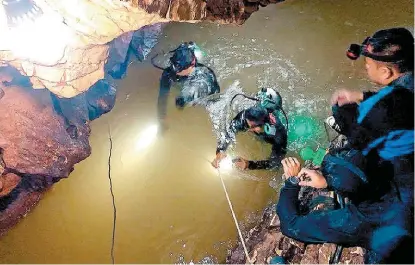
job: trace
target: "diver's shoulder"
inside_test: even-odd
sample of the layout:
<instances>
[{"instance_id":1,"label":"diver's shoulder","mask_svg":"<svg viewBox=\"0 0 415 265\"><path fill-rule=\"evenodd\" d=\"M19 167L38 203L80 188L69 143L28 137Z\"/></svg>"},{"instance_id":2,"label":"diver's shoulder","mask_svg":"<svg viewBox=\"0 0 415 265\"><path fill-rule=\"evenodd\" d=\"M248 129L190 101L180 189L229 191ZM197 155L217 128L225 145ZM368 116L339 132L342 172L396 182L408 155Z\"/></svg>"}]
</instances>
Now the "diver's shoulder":
<instances>
[{"instance_id":1,"label":"diver's shoulder","mask_svg":"<svg viewBox=\"0 0 415 265\"><path fill-rule=\"evenodd\" d=\"M213 68L212 70L209 66L199 63L198 63L196 67L196 69L198 69L200 71L207 73L214 74Z\"/></svg>"}]
</instances>

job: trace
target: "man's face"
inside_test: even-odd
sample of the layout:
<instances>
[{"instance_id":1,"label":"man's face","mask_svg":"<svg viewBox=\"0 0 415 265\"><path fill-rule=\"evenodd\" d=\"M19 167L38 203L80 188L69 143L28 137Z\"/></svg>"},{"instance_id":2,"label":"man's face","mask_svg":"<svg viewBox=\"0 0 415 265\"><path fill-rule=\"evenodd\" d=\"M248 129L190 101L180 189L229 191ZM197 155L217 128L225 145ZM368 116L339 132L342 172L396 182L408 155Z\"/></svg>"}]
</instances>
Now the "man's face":
<instances>
[{"instance_id":1,"label":"man's face","mask_svg":"<svg viewBox=\"0 0 415 265\"><path fill-rule=\"evenodd\" d=\"M263 126L259 125L257 125L254 121L246 120L249 127L248 131L250 132L261 133L264 131L263 128Z\"/></svg>"},{"instance_id":2,"label":"man's face","mask_svg":"<svg viewBox=\"0 0 415 265\"><path fill-rule=\"evenodd\" d=\"M190 66L190 67L181 71L176 73L179 76L187 76L191 74L195 67L196 66Z\"/></svg>"},{"instance_id":3,"label":"man's face","mask_svg":"<svg viewBox=\"0 0 415 265\"><path fill-rule=\"evenodd\" d=\"M365 58L365 66L369 79L373 82L380 85L386 85L390 83L391 71L384 63L376 61L370 58L366 57ZM367 49L369 53L373 51L373 47L369 45Z\"/></svg>"}]
</instances>

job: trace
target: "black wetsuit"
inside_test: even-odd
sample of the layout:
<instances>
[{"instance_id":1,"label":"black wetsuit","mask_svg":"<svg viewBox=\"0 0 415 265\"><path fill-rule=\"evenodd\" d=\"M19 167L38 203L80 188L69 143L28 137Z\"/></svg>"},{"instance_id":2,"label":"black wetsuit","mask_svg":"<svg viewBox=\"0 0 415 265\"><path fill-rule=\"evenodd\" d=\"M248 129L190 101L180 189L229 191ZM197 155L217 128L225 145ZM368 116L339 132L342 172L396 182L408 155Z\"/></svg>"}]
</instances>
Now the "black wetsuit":
<instances>
[{"instance_id":1,"label":"black wetsuit","mask_svg":"<svg viewBox=\"0 0 415 265\"><path fill-rule=\"evenodd\" d=\"M164 118L166 114L167 99L173 82L177 82L180 87L180 95L176 99L176 107L183 107L196 99L205 97L212 94L220 92L220 88L213 70L202 64L197 63L192 73L188 76L178 76L172 71L170 67L164 70L160 79L160 88L158 100L158 115L160 119Z\"/></svg>"},{"instance_id":2,"label":"black wetsuit","mask_svg":"<svg viewBox=\"0 0 415 265\"><path fill-rule=\"evenodd\" d=\"M286 153L287 143L287 133L286 129L277 116L276 118L276 131L275 135L268 135L264 133L255 133L260 139L272 145L272 149L271 153L270 158L266 160L254 161L248 161L248 169L272 169L277 168L281 165L281 161L284 157ZM229 126L225 132L221 137L219 141L216 153L226 150L231 143L236 140L235 139L237 132L247 131L249 127L243 113L247 110L244 110L239 113L236 116L231 122Z\"/></svg>"},{"instance_id":3,"label":"black wetsuit","mask_svg":"<svg viewBox=\"0 0 415 265\"><path fill-rule=\"evenodd\" d=\"M287 180L281 190L277 207L277 213L280 219L282 233L287 236L306 243L333 243L345 246L360 246L366 248L368 252L365 258L367 263L413 263L413 238L410 231L411 224L410 211L402 201L398 198L396 188L389 181L376 179L380 176L367 177L365 182L355 175L345 173L345 171L336 169L332 176L325 175L329 189L344 195L350 195L351 201L342 209L313 212L305 215L300 211L298 198L300 187ZM338 166L341 162L334 162L331 166Z\"/></svg>"}]
</instances>

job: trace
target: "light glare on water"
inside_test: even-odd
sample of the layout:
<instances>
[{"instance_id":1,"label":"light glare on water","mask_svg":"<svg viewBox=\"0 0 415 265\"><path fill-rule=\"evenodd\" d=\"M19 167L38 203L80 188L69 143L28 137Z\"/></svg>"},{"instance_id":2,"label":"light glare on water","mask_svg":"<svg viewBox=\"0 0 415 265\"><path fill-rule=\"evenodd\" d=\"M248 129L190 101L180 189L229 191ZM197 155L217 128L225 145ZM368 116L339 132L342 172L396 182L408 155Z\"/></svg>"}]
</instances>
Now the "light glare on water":
<instances>
[{"instance_id":1,"label":"light glare on water","mask_svg":"<svg viewBox=\"0 0 415 265\"><path fill-rule=\"evenodd\" d=\"M229 173L229 171L231 171L233 167L233 165L231 157L228 156L226 157L220 161L219 165L219 169L221 173Z\"/></svg>"},{"instance_id":2,"label":"light glare on water","mask_svg":"<svg viewBox=\"0 0 415 265\"><path fill-rule=\"evenodd\" d=\"M139 136L137 143L137 148L140 150L142 150L148 147L149 146L156 140L158 131L158 126L157 124L153 124L144 129Z\"/></svg>"},{"instance_id":3,"label":"light glare on water","mask_svg":"<svg viewBox=\"0 0 415 265\"><path fill-rule=\"evenodd\" d=\"M115 257L116 263L155 263L198 262L212 256L220 263L224 263L227 250L234 245L238 235L217 172L210 164L215 156L217 140L212 128L211 117L203 107L191 107L178 111L173 101L177 93L173 88L167 108L168 130L161 135L155 125L160 71L152 67L149 61L130 65L126 78L118 82L117 103L111 112L92 122L90 139L92 153L90 157L75 166L75 170L68 179L63 179L47 192L38 206L0 241L0 263L109 263L112 229L112 205L108 180L108 148L107 123L111 125L113 148L111 169L117 210ZM183 41L195 41L206 54L202 61L213 69L218 77L222 93L238 80L242 90L253 95L263 86L277 89L283 97L283 105L289 118L294 113L311 115L323 121L330 111L328 100L334 89L344 87L359 89L374 88L366 79L362 60L351 62L344 54L350 43L359 43L368 35L381 28L399 26L413 27L413 1L404 0L394 1L381 0L373 1L351 0L347 1L325 0L306 1L292 0L262 8L243 25L238 27L230 25L172 23L166 26L159 43L152 53L174 49ZM238 222L249 231L266 204L277 199L277 193L267 184L274 176L279 182L281 171L242 171L232 168L230 156L223 168L230 168L224 179ZM234 150L227 152L250 160L262 160L270 155L270 146L261 143L251 134L239 134Z\"/></svg>"}]
</instances>

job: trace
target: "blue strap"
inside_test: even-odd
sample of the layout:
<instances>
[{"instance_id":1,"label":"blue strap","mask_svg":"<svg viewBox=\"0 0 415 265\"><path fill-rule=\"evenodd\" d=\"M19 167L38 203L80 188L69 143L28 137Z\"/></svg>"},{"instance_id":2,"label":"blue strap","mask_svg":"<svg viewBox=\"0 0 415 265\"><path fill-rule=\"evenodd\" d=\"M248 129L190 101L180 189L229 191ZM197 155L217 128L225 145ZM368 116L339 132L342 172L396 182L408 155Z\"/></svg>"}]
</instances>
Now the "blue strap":
<instances>
[{"instance_id":1,"label":"blue strap","mask_svg":"<svg viewBox=\"0 0 415 265\"><path fill-rule=\"evenodd\" d=\"M367 177L366 176L364 172L352 163L345 160L341 158L335 156L329 155L326 159L333 163L335 163L334 164L342 166L348 169L356 175L360 177L360 178L363 182L368 183Z\"/></svg>"},{"instance_id":2,"label":"blue strap","mask_svg":"<svg viewBox=\"0 0 415 265\"><path fill-rule=\"evenodd\" d=\"M378 148L378 153L380 157L386 160L390 160L396 157L410 154L414 152L414 130L396 130L391 132L385 136L379 138L373 141L363 150L363 154L366 155L374 148Z\"/></svg>"},{"instance_id":3,"label":"blue strap","mask_svg":"<svg viewBox=\"0 0 415 265\"><path fill-rule=\"evenodd\" d=\"M382 89L377 93L366 100L360 103L359 108L359 115L357 121L359 124L363 121L366 116L376 103L377 103L384 97L391 93L394 88L394 86L387 86Z\"/></svg>"}]
</instances>

